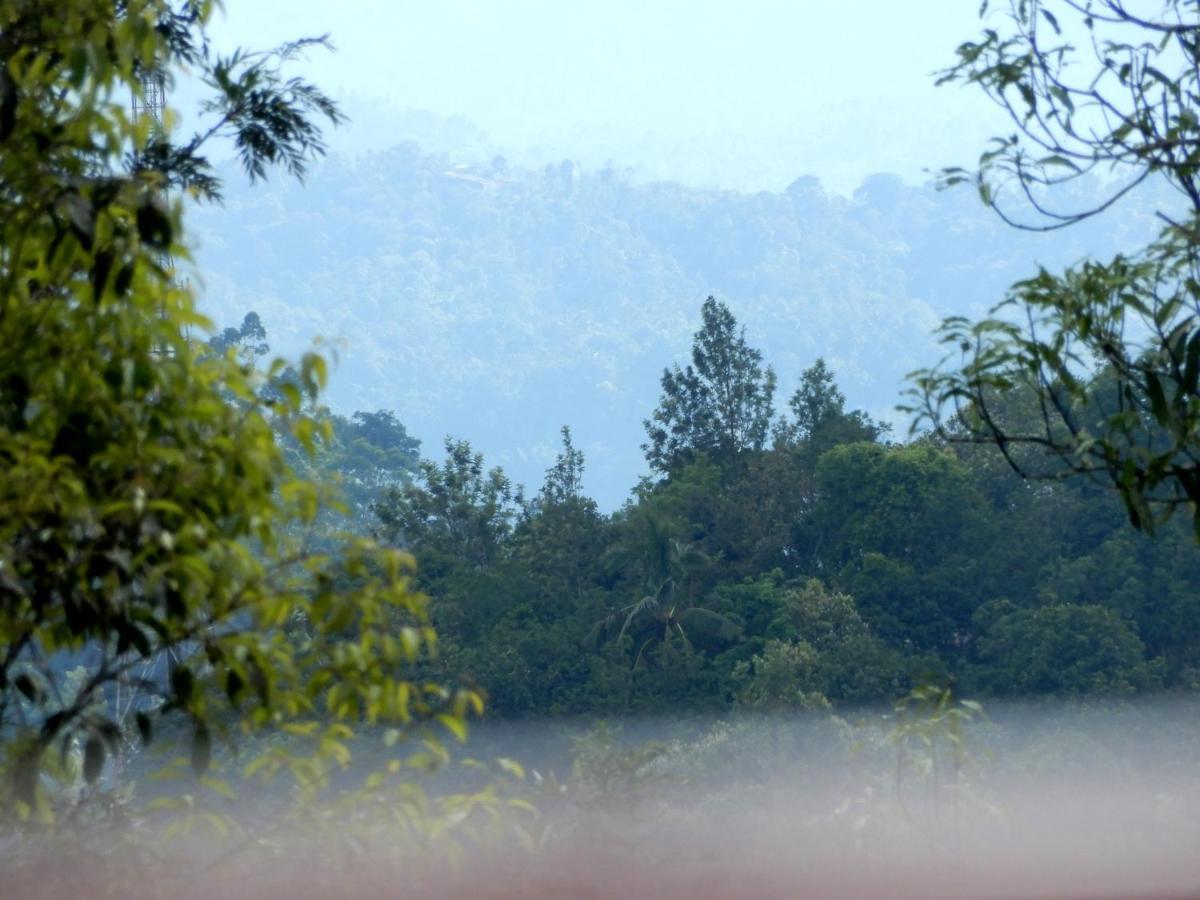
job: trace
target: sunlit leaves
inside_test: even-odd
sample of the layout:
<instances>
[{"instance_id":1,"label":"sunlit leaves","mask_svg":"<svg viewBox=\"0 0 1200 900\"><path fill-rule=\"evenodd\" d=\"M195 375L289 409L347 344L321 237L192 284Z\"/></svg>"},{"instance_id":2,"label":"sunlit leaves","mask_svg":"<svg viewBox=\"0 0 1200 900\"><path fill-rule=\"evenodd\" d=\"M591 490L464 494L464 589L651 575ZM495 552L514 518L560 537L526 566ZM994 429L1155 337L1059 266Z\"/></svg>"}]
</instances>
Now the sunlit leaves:
<instances>
[{"instance_id":1,"label":"sunlit leaves","mask_svg":"<svg viewBox=\"0 0 1200 900\"><path fill-rule=\"evenodd\" d=\"M257 768L259 774L289 773L313 791L326 786L329 767L346 767L367 723L407 729L428 721L459 735L479 698L407 679L435 645L425 598L413 589L411 557L364 540L327 535L318 552L307 538L331 491L295 476L275 435L289 434L310 454L332 434L330 424L306 415L329 378L327 361L315 352L260 372L240 359L196 346L187 332L208 326L173 267L187 264L180 203L163 192L178 185L210 197L219 188L202 152L207 136L231 136L252 176L277 164L297 175L322 149L319 120L338 122L341 114L319 90L279 68L312 41L286 45L274 53L211 57L204 32L211 3L64 1L50 17L35 4L0 1L0 459L0 816L17 810L49 820L58 801L42 776L55 758L80 754L76 775L62 774L101 789L109 763L179 725L184 763L210 792L227 793L208 777L232 740L290 740L285 763ZM145 72L170 78L186 62L218 92L205 111L217 116L211 130L183 142L129 118L127 96L141 97ZM219 816L208 821L218 833L229 826ZM185 811L205 816L189 799Z\"/></svg>"}]
</instances>

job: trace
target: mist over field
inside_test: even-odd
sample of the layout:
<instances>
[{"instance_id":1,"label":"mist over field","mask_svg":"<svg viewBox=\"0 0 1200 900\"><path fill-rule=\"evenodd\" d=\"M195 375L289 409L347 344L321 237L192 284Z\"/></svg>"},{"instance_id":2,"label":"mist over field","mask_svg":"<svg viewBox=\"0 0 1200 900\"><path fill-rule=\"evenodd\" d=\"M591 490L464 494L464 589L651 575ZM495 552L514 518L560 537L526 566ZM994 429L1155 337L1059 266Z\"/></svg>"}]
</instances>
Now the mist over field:
<instances>
[{"instance_id":1,"label":"mist over field","mask_svg":"<svg viewBox=\"0 0 1200 900\"><path fill-rule=\"evenodd\" d=\"M994 705L989 716L915 732L904 715L738 717L726 720L632 719L621 730L560 722L483 725L455 756L498 754L526 760L525 772L507 788L537 804L537 814L516 808L476 820L474 828L452 823L414 849L396 842L400 827L387 816L388 796L360 798L357 809L322 820L279 823L255 810L273 804L251 791L217 805L222 814L251 824L233 848L209 835L171 849L175 872L157 874L130 851L112 847L97 870L30 860L15 873L22 897L75 897L80 889L114 890L131 897L378 897L605 897L632 894L661 897L938 898L1180 898L1194 896L1200 865L1192 851L1200 834L1200 755L1194 703L1169 699L1129 706ZM452 763L434 781L433 793L479 787L479 772Z\"/></svg>"}]
</instances>

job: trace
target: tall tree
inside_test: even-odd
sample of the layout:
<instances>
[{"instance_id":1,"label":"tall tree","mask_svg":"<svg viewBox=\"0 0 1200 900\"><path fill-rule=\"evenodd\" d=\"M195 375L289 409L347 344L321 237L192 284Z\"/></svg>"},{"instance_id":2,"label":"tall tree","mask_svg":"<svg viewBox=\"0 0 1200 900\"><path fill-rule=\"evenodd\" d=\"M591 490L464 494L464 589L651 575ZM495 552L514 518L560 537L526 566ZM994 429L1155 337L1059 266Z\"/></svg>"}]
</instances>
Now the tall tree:
<instances>
[{"instance_id":1,"label":"tall tree","mask_svg":"<svg viewBox=\"0 0 1200 900\"><path fill-rule=\"evenodd\" d=\"M584 454L574 446L570 428L564 425L561 430L562 448L556 457L554 465L547 470L545 480L538 496L539 503L544 506L560 505L579 499L582 495L582 480L585 462Z\"/></svg>"},{"instance_id":2,"label":"tall tree","mask_svg":"<svg viewBox=\"0 0 1200 900\"><path fill-rule=\"evenodd\" d=\"M789 402L793 419L781 421L776 430L776 439L786 446L805 445L818 453L835 445L862 441L873 442L890 431L890 426L873 420L862 410L846 412L845 407L845 396L836 384L835 374L821 357L802 373L799 386Z\"/></svg>"},{"instance_id":3,"label":"tall tree","mask_svg":"<svg viewBox=\"0 0 1200 900\"><path fill-rule=\"evenodd\" d=\"M632 638L635 668L654 658L663 665L668 662L673 647L677 641L690 648L696 639L727 645L740 637L740 628L727 617L695 605L696 573L710 560L694 545L674 537L676 526L671 520L652 511L642 510L631 520L632 556L642 595L633 603L613 611L594 625L586 640L597 646L610 639Z\"/></svg>"},{"instance_id":4,"label":"tall tree","mask_svg":"<svg viewBox=\"0 0 1200 900\"><path fill-rule=\"evenodd\" d=\"M497 560L503 554L524 504L521 492L498 467L485 471L483 456L473 451L469 443L446 437L444 445L447 457L441 465L422 459L414 484L390 488L374 508L380 524L380 535L388 542L411 550L423 561L428 561L436 568L459 565L480 569Z\"/></svg>"},{"instance_id":5,"label":"tall tree","mask_svg":"<svg viewBox=\"0 0 1200 900\"><path fill-rule=\"evenodd\" d=\"M958 61L940 80L977 85L1012 116L1015 134L993 142L972 174L958 167L943 172L946 184L974 180L983 200L1011 224L1033 230L1059 229L1104 211L1142 183L1161 177L1176 189L1178 202L1159 209L1163 227L1156 242L1105 261L1087 260L1057 275L1044 269L1013 286L1005 300L984 320L948 319L941 328L949 353L940 365L915 374L913 410L951 439L994 443L1021 474L1039 477L1090 476L1117 487L1135 527L1150 531L1177 508L1189 506L1200 538L1200 122L1195 105L1200 88L1200 25L1196 0L1169 0L1154 10L1133 12L1123 0L1010 0L1004 20L958 48ZM1039 412L1034 428L1011 428L997 413L997 398L1016 389L1034 395ZM1059 208L1057 185L1095 173L1111 173L1108 185L1093 184L1094 203L1078 208ZM1012 452L1025 445L1043 451L1037 456Z\"/></svg>"},{"instance_id":6,"label":"tall tree","mask_svg":"<svg viewBox=\"0 0 1200 900\"><path fill-rule=\"evenodd\" d=\"M252 363L269 352L270 348L265 327L257 313L252 311L245 315L239 327L227 327L210 338L207 343L214 352L223 354L232 350L237 358L244 363Z\"/></svg>"},{"instance_id":7,"label":"tall tree","mask_svg":"<svg viewBox=\"0 0 1200 900\"><path fill-rule=\"evenodd\" d=\"M292 538L292 524L311 522L322 504L321 488L291 475L275 437L276 421L309 447L321 427L300 411L324 383L325 362L310 354L296 367L295 391L269 403L256 393L259 380L229 355L197 353L186 328L202 323L189 292L161 264L165 251L185 259L178 207L165 202L163 187L179 185L202 197L216 197L220 187L203 155L206 137L228 135L252 180L276 163L298 175L322 146L317 120L340 121L338 110L317 88L279 68L302 44L289 45L276 54L215 54L205 38L212 2L152 0L0 0L0 817L54 814L43 776L51 748L81 747L85 780L97 783L108 757L172 720L190 729L192 767L206 771L216 736L292 724L319 705L330 717L306 730L314 753L264 760L267 769L292 766L313 790L321 785L361 718L406 722L468 701L406 681L403 667L431 640L424 598L409 588L410 558L349 538L333 554L313 554ZM186 67L211 89L201 110L213 118L204 132L182 142L129 121L126 98L156 76L168 79ZM116 688L141 691L144 701L122 718L107 700ZM63 661L83 662L85 676L67 689ZM402 681L413 693L400 705L394 688Z\"/></svg>"},{"instance_id":8,"label":"tall tree","mask_svg":"<svg viewBox=\"0 0 1200 900\"><path fill-rule=\"evenodd\" d=\"M649 441L642 446L651 468L665 474L702 452L709 455L724 466L733 466L745 451L762 449L769 432L776 378L770 366L763 368L761 352L747 345L744 333L727 305L709 296L702 305L702 326L693 339L692 362L683 370L677 365L663 371L661 402L645 425Z\"/></svg>"}]
</instances>

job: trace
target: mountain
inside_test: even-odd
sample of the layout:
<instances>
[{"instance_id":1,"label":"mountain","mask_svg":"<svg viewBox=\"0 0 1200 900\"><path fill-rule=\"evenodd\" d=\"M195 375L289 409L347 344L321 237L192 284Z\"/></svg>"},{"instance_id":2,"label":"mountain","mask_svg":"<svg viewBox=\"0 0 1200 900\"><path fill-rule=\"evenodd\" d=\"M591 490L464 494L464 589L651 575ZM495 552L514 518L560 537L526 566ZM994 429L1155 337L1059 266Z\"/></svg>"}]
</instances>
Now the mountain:
<instances>
[{"instance_id":1,"label":"mountain","mask_svg":"<svg viewBox=\"0 0 1200 900\"><path fill-rule=\"evenodd\" d=\"M249 190L231 179L226 205L189 211L204 309L219 325L234 324L250 309L261 314L275 351L291 355L323 336L340 349L328 402L337 410L391 408L434 456L445 433L467 438L517 480L536 488L558 445L558 428L568 423L587 456L587 488L606 509L619 505L644 468L642 423L657 402L661 369L686 357L707 294L724 299L780 375L779 407L794 390L799 372L821 355L834 368L851 404L893 421L905 373L936 360L941 352L929 333L946 314L976 314L1002 297L1005 287L1042 265L1055 266L1142 242L1154 231L1151 204L1136 201L1076 228L1034 235L1004 226L969 189L942 192L889 175L871 175L849 198L826 192L817 177L800 177L783 192L748 193L637 181L631 172L609 167L588 171L567 160L538 169L512 167L501 157L486 165L467 165L409 143L380 154L326 160L303 185L281 181ZM1087 202L1086 185L1062 202Z\"/></svg>"}]
</instances>

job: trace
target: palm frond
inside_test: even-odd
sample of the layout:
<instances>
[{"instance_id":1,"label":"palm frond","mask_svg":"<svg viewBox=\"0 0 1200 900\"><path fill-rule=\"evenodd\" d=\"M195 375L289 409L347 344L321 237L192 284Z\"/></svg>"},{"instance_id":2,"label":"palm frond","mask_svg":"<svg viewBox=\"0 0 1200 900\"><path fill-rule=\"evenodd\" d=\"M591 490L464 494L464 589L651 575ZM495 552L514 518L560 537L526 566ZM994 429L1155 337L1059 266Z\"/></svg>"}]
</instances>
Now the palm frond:
<instances>
[{"instance_id":1,"label":"palm frond","mask_svg":"<svg viewBox=\"0 0 1200 900\"><path fill-rule=\"evenodd\" d=\"M594 651L598 651L602 645L606 643L623 632L619 626L622 621L622 611L613 611L594 623L582 641L583 645Z\"/></svg>"},{"instance_id":2,"label":"palm frond","mask_svg":"<svg viewBox=\"0 0 1200 900\"><path fill-rule=\"evenodd\" d=\"M648 619L653 620L661 618L662 606L658 592L643 597L637 602L626 608L627 614L618 635L618 639L623 636L632 628L636 628L638 623Z\"/></svg>"}]
</instances>

